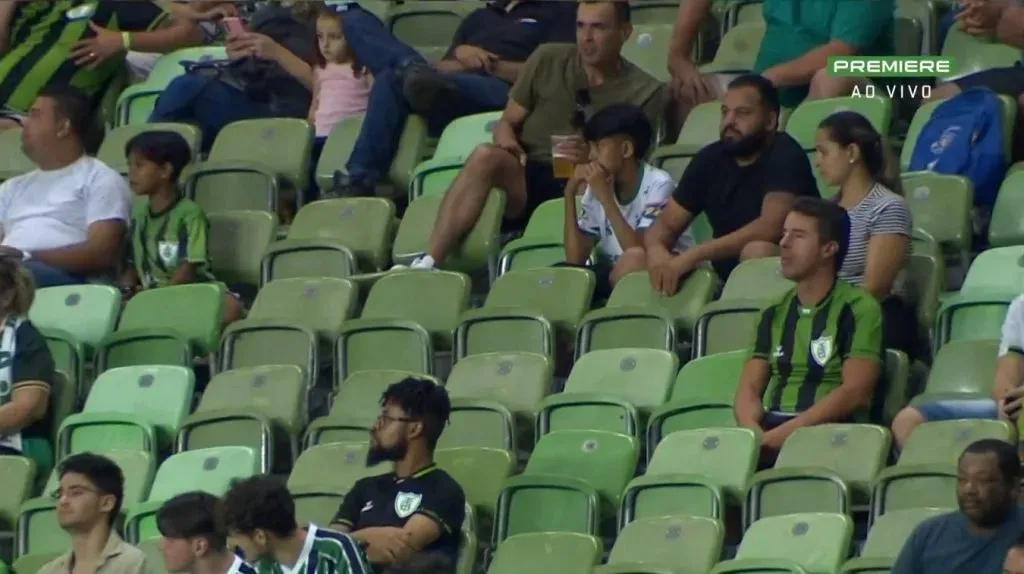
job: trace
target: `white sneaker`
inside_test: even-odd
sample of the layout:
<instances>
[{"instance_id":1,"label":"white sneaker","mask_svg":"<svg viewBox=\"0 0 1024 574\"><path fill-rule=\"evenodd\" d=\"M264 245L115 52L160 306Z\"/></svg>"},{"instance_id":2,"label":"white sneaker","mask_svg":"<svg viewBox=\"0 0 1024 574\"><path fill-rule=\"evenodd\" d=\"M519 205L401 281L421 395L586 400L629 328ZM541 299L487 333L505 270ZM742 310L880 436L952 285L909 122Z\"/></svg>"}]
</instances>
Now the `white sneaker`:
<instances>
[{"instance_id":1,"label":"white sneaker","mask_svg":"<svg viewBox=\"0 0 1024 574\"><path fill-rule=\"evenodd\" d=\"M389 271L393 271L404 270L408 269L410 267L408 265L398 264L394 264L389 270Z\"/></svg>"},{"instance_id":2,"label":"white sneaker","mask_svg":"<svg viewBox=\"0 0 1024 574\"><path fill-rule=\"evenodd\" d=\"M433 270L435 267L435 260L428 254L424 254L414 260L409 266L409 268L414 269L420 269Z\"/></svg>"}]
</instances>

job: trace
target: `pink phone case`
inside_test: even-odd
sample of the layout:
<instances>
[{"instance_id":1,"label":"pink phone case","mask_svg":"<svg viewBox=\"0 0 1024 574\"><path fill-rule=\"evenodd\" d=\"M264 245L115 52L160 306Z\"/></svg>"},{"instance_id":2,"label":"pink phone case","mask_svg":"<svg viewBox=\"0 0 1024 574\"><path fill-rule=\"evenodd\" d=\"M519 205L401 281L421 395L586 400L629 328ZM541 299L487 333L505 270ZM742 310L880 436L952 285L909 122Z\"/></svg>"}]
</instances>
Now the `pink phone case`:
<instances>
[{"instance_id":1,"label":"pink phone case","mask_svg":"<svg viewBox=\"0 0 1024 574\"><path fill-rule=\"evenodd\" d=\"M236 36L244 34L246 31L245 23L241 18L235 17L227 17L222 20L222 23L226 30L229 36Z\"/></svg>"}]
</instances>

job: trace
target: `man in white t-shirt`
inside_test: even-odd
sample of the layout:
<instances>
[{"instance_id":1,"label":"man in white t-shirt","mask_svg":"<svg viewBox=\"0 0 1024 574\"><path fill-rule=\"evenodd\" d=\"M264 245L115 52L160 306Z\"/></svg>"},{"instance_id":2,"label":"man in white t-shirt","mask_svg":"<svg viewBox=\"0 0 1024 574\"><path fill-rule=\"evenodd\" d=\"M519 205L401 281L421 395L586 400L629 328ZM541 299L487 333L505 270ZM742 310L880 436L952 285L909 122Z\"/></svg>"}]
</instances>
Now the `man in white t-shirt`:
<instances>
[{"instance_id":1,"label":"man in white t-shirt","mask_svg":"<svg viewBox=\"0 0 1024 574\"><path fill-rule=\"evenodd\" d=\"M1003 323L996 367L995 378L990 399L958 400L940 400L906 407L893 419L892 434L898 448L902 449L913 429L924 422L963 419L1000 419L1012 422L1014 427L1020 415L1024 391L1024 295L1019 295L1011 302Z\"/></svg>"},{"instance_id":2,"label":"man in white t-shirt","mask_svg":"<svg viewBox=\"0 0 1024 574\"><path fill-rule=\"evenodd\" d=\"M672 195L676 184L668 173L643 161L653 139L653 130L643 111L639 108L628 104L616 104L599 111L585 124L583 136L590 146L590 163L578 166L564 193L566 218L564 228L564 239L567 265L585 266L596 244L596 261L590 266L597 276L595 300L605 299L620 278L632 272L645 270L647 266L642 234L656 219ZM675 248L679 253L694 245L693 237L688 232L681 234ZM583 189L583 198L577 213L576 197Z\"/></svg>"},{"instance_id":3,"label":"man in white t-shirt","mask_svg":"<svg viewBox=\"0 0 1024 574\"><path fill-rule=\"evenodd\" d=\"M0 225L3 237L0 247L0 256L15 257L33 274L37 287L76 284L111 275L120 260L131 206L131 191L120 174L96 159L86 155L85 146L91 127L91 103L84 93L74 88L47 88L40 92L23 125L23 151L39 168L29 173L9 180L0 185Z\"/></svg>"}]
</instances>

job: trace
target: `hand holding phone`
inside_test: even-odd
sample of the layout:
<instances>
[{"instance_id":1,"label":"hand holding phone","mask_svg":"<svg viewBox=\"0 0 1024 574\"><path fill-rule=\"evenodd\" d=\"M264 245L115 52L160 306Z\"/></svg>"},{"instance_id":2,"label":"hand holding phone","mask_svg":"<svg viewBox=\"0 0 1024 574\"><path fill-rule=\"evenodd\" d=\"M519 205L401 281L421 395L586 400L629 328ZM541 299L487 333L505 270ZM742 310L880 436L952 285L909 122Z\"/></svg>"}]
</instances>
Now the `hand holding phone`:
<instances>
[{"instance_id":1,"label":"hand holding phone","mask_svg":"<svg viewBox=\"0 0 1024 574\"><path fill-rule=\"evenodd\" d=\"M221 24L224 28L229 38L240 36L246 33L246 26L244 21L238 17L225 17L221 20Z\"/></svg>"}]
</instances>

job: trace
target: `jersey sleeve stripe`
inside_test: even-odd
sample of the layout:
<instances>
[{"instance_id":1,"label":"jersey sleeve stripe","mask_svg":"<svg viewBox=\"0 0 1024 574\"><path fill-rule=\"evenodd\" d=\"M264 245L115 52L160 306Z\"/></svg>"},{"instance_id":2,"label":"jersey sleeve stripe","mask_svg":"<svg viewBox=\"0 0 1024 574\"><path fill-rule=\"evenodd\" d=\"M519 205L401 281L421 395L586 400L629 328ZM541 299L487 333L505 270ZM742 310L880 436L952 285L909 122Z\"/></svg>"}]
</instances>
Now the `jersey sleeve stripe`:
<instances>
[{"instance_id":1,"label":"jersey sleeve stripe","mask_svg":"<svg viewBox=\"0 0 1024 574\"><path fill-rule=\"evenodd\" d=\"M348 567L349 574L373 574L361 550L350 536L342 533L326 532L322 529L318 529L317 535L324 540L336 543L341 549L345 557Z\"/></svg>"},{"instance_id":2,"label":"jersey sleeve stripe","mask_svg":"<svg viewBox=\"0 0 1024 574\"><path fill-rule=\"evenodd\" d=\"M452 534L452 530L450 526L439 516L435 513L429 510L425 509L421 509L416 512L436 522L441 526L442 526L446 533Z\"/></svg>"}]
</instances>

